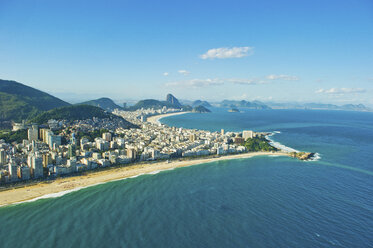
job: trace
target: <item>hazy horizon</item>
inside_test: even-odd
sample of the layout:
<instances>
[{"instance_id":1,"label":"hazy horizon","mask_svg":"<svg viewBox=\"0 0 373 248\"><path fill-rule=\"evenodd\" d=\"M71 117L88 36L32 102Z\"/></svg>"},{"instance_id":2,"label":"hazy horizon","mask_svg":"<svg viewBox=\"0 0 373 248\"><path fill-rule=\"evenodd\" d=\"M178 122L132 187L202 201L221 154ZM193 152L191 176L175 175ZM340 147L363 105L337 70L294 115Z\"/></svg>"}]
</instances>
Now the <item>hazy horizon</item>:
<instances>
[{"instance_id":1,"label":"hazy horizon","mask_svg":"<svg viewBox=\"0 0 373 248\"><path fill-rule=\"evenodd\" d=\"M230 100L239 101L243 100L252 102L253 101L257 101L265 103L292 104L306 104L310 103L323 104L332 104L340 106L344 105L343 103L339 103L316 101L285 101L287 100L280 101L270 100L248 99L234 99L230 98L216 99L211 100L198 98L194 99L188 99L174 95L179 101L183 102L194 101L198 100L207 101L212 104L219 103L224 100ZM86 101L95 100L101 98L105 98L108 96L102 96L98 94L86 95L80 95L82 96L74 95L70 95L67 93L59 93L55 94L50 92L46 92L49 94L53 94L57 97L69 103L74 104L80 103ZM117 104L121 106L124 102L128 105L133 105L139 101L146 98L113 98L107 97L113 100ZM145 99L166 100L166 94L162 97L158 98L147 98ZM365 104L366 107L373 107L373 104ZM358 102L357 104L362 104Z\"/></svg>"}]
</instances>

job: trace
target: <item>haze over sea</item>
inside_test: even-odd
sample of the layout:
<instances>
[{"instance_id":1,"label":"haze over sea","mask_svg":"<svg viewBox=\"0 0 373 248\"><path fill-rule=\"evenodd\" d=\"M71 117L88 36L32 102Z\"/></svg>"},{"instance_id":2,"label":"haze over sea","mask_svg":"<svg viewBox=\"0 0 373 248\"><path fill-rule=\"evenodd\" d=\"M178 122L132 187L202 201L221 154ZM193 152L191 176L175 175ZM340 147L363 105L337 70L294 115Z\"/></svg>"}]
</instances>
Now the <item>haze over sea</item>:
<instances>
[{"instance_id":1,"label":"haze over sea","mask_svg":"<svg viewBox=\"0 0 373 248\"><path fill-rule=\"evenodd\" d=\"M229 113L221 109L214 109L213 113L180 115L162 119L163 123L173 126L218 131L223 128L227 131L253 130L258 131L278 131L272 139L294 149L319 153L321 157L318 161L303 162L287 157L259 157L216 162L172 170L108 183L84 189L56 198L52 198L0 208L0 247L373 247L373 114L358 112L303 110L246 110L240 113Z\"/></svg>"}]
</instances>

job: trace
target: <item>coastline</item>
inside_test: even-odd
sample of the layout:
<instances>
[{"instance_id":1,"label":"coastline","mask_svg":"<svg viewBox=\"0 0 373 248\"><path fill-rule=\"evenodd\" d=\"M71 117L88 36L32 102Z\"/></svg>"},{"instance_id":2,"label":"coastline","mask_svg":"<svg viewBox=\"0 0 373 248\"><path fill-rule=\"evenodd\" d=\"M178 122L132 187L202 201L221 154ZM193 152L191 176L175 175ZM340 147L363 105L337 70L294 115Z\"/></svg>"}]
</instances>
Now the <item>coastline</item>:
<instances>
[{"instance_id":1,"label":"coastline","mask_svg":"<svg viewBox=\"0 0 373 248\"><path fill-rule=\"evenodd\" d=\"M67 178L58 178L51 182L41 182L35 185L28 186L2 191L0 193L0 207L32 201L40 199L58 197L68 193L89 187L113 181L140 176L146 174L155 174L161 171L201 164L209 163L219 161L254 157L257 156L289 156L289 154L284 152L253 152L249 153L245 153L232 155L228 155L214 158L209 157L190 160L165 162L167 161L139 164L123 167L113 167L108 170L92 172L86 175L66 177Z\"/></svg>"},{"instance_id":2,"label":"coastline","mask_svg":"<svg viewBox=\"0 0 373 248\"><path fill-rule=\"evenodd\" d=\"M147 122L149 122L155 124L160 124L160 119L167 117L178 115L189 113L192 113L190 112L184 111L182 112L176 112L164 114L152 116L147 118Z\"/></svg>"}]
</instances>

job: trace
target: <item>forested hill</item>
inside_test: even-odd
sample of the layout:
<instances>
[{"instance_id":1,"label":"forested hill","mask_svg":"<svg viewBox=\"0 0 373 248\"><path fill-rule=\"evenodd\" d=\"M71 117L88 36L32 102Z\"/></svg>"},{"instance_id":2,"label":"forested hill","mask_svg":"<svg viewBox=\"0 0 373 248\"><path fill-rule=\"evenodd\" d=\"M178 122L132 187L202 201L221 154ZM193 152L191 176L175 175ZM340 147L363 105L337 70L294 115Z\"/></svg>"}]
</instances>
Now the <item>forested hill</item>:
<instances>
[{"instance_id":1,"label":"forested hill","mask_svg":"<svg viewBox=\"0 0 373 248\"><path fill-rule=\"evenodd\" d=\"M27 120L32 118L41 113L52 109L65 106L69 106L70 104L62 100L44 92L36 89L14 81L0 79L0 121L20 121L23 119Z\"/></svg>"}]
</instances>

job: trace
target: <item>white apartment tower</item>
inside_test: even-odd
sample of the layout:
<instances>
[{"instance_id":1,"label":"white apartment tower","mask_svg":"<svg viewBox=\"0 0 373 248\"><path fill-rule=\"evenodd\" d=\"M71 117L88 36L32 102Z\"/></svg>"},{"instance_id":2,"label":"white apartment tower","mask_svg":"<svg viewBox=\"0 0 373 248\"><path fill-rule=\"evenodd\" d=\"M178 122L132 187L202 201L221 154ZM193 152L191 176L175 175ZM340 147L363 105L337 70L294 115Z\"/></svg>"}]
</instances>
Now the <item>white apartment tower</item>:
<instances>
[{"instance_id":1,"label":"white apartment tower","mask_svg":"<svg viewBox=\"0 0 373 248\"><path fill-rule=\"evenodd\" d=\"M32 125L32 127L28 129L28 139L29 141L33 141L38 140L38 132L39 134L38 126L36 125Z\"/></svg>"},{"instance_id":2,"label":"white apartment tower","mask_svg":"<svg viewBox=\"0 0 373 248\"><path fill-rule=\"evenodd\" d=\"M250 138L253 138L254 135L253 131L246 130L244 131L243 132L242 137L243 137L245 141Z\"/></svg>"}]
</instances>

